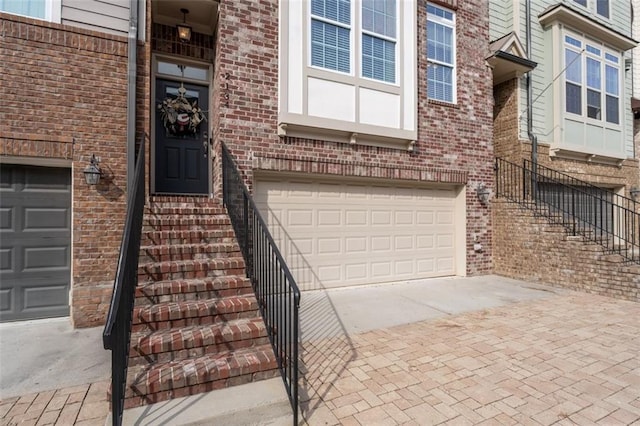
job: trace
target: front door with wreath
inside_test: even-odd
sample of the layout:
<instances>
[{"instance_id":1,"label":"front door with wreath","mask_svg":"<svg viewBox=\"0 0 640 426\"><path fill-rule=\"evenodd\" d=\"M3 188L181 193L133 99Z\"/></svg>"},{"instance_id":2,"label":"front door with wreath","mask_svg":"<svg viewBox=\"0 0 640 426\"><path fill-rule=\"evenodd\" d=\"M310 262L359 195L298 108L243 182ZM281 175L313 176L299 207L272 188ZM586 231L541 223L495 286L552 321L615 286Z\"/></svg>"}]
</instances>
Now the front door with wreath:
<instances>
[{"instance_id":1,"label":"front door with wreath","mask_svg":"<svg viewBox=\"0 0 640 426\"><path fill-rule=\"evenodd\" d=\"M209 146L206 116L208 109L208 88L203 86L160 79L156 79L155 158L155 193L188 194L205 194L209 192Z\"/></svg>"}]
</instances>

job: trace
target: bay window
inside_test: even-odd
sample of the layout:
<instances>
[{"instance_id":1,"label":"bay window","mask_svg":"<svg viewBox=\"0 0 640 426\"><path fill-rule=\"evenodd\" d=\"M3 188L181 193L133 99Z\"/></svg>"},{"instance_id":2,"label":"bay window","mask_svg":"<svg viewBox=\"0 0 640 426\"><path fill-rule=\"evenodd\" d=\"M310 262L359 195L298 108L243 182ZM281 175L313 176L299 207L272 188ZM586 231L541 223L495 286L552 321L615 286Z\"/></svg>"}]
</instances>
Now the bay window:
<instances>
[{"instance_id":1,"label":"bay window","mask_svg":"<svg viewBox=\"0 0 640 426\"><path fill-rule=\"evenodd\" d=\"M620 124L620 99L619 95L620 87L620 54L606 51L604 46L576 35L565 35L564 39L565 77L565 112L579 115L591 120L602 121L613 124Z\"/></svg>"}]
</instances>

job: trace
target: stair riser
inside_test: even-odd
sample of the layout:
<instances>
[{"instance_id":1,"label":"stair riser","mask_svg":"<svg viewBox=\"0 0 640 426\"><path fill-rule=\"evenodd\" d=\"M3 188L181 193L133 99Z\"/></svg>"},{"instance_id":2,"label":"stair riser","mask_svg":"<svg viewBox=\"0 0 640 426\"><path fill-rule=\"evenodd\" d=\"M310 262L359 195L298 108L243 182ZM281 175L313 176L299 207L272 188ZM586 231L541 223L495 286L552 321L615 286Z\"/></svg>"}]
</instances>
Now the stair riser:
<instances>
[{"instance_id":1,"label":"stair riser","mask_svg":"<svg viewBox=\"0 0 640 426\"><path fill-rule=\"evenodd\" d=\"M149 217L145 218L143 222L143 231L160 230L166 229L167 230L190 229L189 227L198 227L196 229L213 229L223 227L230 227L231 223L229 218L221 215L222 216L186 217L173 216L157 218Z\"/></svg>"},{"instance_id":2,"label":"stair riser","mask_svg":"<svg viewBox=\"0 0 640 426\"><path fill-rule=\"evenodd\" d=\"M154 206L145 208L144 214L150 217L167 216L178 216L185 215L183 216L194 215L204 216L221 215L226 215L227 213L225 208L221 207L181 207L159 206Z\"/></svg>"},{"instance_id":3,"label":"stair riser","mask_svg":"<svg viewBox=\"0 0 640 426\"><path fill-rule=\"evenodd\" d=\"M152 362L166 362L183 360L196 357L200 357L205 355L218 353L222 351L228 351L248 348L269 343L269 337L258 337L250 339L226 342L222 342L202 347L192 348L149 354L139 353L134 349L130 350L129 366L146 365Z\"/></svg>"},{"instance_id":4,"label":"stair riser","mask_svg":"<svg viewBox=\"0 0 640 426\"><path fill-rule=\"evenodd\" d=\"M159 231L151 230L143 231L140 245L144 246L178 244L204 244L227 243L236 243L235 235L232 228L226 229L203 230L187 231Z\"/></svg>"},{"instance_id":5,"label":"stair riser","mask_svg":"<svg viewBox=\"0 0 640 426\"><path fill-rule=\"evenodd\" d=\"M276 368L272 369L238 376L225 379L207 382L154 393L141 395L140 389L134 388L127 388L127 391L124 404L125 409L132 408L164 401L171 399L183 397L212 391L248 383L255 381L268 379L278 377L280 373Z\"/></svg>"},{"instance_id":6,"label":"stair riser","mask_svg":"<svg viewBox=\"0 0 640 426\"><path fill-rule=\"evenodd\" d=\"M260 318L260 314L258 310L250 310L252 311L233 312L207 316L177 319L173 320L159 321L153 321L141 322L134 319L134 323L132 325L132 333L141 332L150 332L190 326L215 324L216 323L222 323L240 319L249 319Z\"/></svg>"},{"instance_id":7,"label":"stair riser","mask_svg":"<svg viewBox=\"0 0 640 426\"><path fill-rule=\"evenodd\" d=\"M187 293L164 294L162 295L137 296L135 300L136 306L142 306L160 303L177 302L202 300L236 296L244 296L253 294L253 291L251 287L243 287L241 288L236 288Z\"/></svg>"},{"instance_id":8,"label":"stair riser","mask_svg":"<svg viewBox=\"0 0 640 426\"><path fill-rule=\"evenodd\" d=\"M149 250L141 250L140 254L139 263L145 263L192 260L220 259L229 258L237 258L242 256L242 255L238 248L221 251L209 250L205 247L195 248L183 251L171 250L170 252L151 249Z\"/></svg>"},{"instance_id":9,"label":"stair riser","mask_svg":"<svg viewBox=\"0 0 640 426\"><path fill-rule=\"evenodd\" d=\"M138 282L143 283L149 281L165 281L172 280L195 279L200 279L212 277L220 277L227 276L242 275L245 273L244 268L222 268L224 269L195 270L168 272L139 271L138 276Z\"/></svg>"}]
</instances>

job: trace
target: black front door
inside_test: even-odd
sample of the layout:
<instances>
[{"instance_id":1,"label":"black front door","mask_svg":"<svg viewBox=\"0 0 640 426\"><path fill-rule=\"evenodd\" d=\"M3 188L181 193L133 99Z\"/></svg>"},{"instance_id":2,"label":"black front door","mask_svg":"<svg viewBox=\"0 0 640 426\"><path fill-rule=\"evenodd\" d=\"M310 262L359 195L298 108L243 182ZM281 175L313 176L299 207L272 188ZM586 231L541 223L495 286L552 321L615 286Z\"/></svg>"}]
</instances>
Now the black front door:
<instances>
[{"instance_id":1,"label":"black front door","mask_svg":"<svg viewBox=\"0 0 640 426\"><path fill-rule=\"evenodd\" d=\"M166 80L156 79L155 169L155 192L181 194L181 193L206 194L209 190L209 177L208 157L209 153L207 112L208 108L208 87Z\"/></svg>"}]
</instances>

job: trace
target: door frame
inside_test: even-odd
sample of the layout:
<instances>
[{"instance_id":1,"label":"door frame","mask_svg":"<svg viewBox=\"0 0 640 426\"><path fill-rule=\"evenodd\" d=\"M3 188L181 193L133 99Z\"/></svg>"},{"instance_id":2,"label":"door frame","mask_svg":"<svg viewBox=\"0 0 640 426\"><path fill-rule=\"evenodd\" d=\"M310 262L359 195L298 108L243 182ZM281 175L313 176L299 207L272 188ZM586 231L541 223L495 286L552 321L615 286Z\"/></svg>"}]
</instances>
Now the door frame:
<instances>
[{"instance_id":1,"label":"door frame","mask_svg":"<svg viewBox=\"0 0 640 426\"><path fill-rule=\"evenodd\" d=\"M207 88L209 104L209 110L207 113L207 132L209 139L207 146L208 152L207 172L208 178L208 186L207 193L210 197L213 192L212 175L213 171L212 162L212 149L211 142L213 134L212 117L213 103L212 90L213 64L184 57L172 55L152 53L152 76L150 84L151 103L150 108L150 134L149 177L150 185L149 187L151 195L156 193L155 183L156 147L156 121L157 117L156 110L156 80L159 78L163 80L196 84ZM202 80L176 76L162 73L158 71L158 63L163 62L179 65L182 64L189 66L190 65L200 68L207 68L207 73L206 80Z\"/></svg>"}]
</instances>

